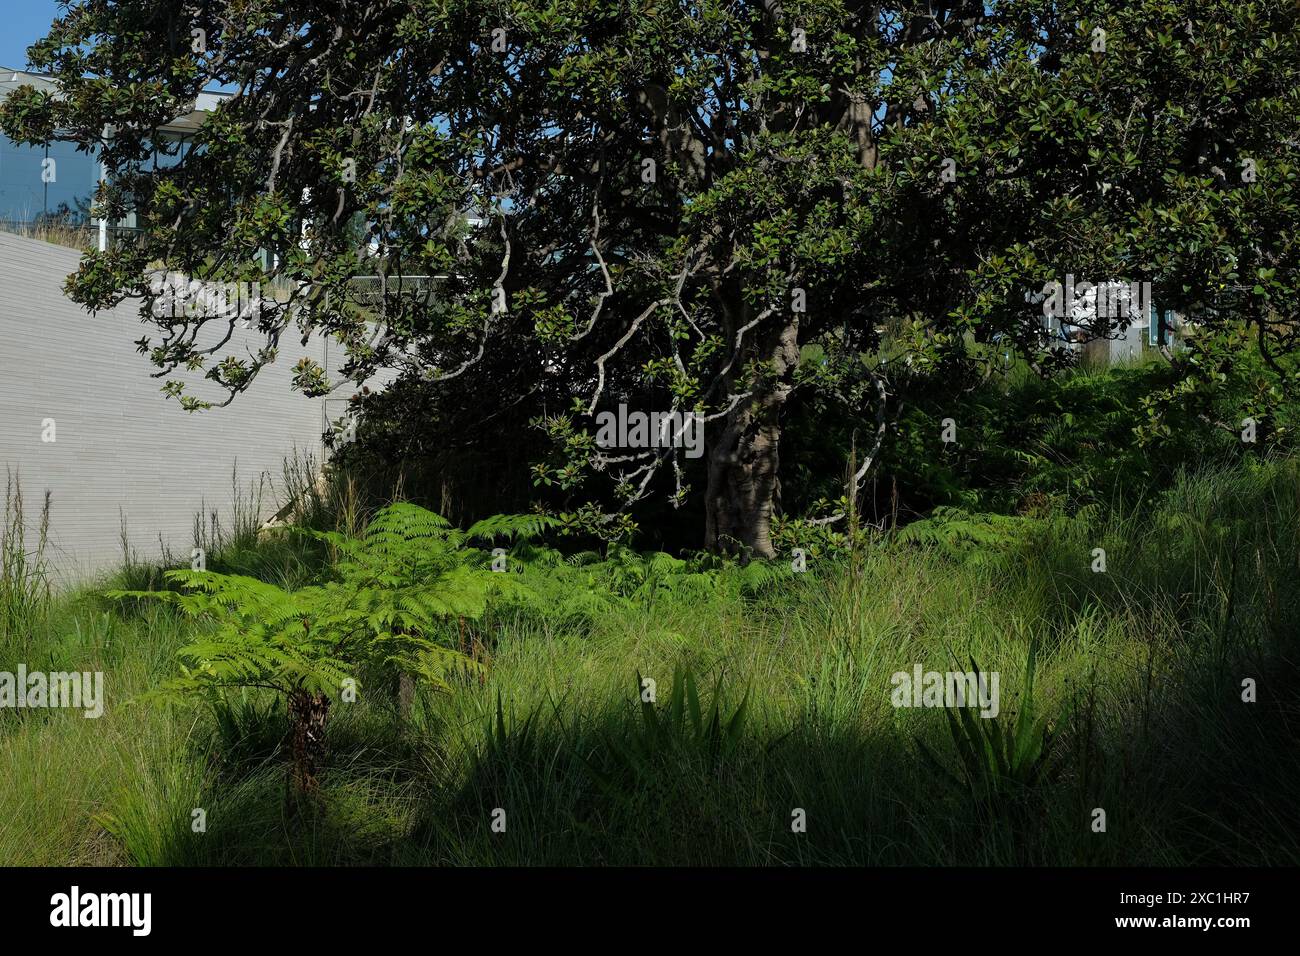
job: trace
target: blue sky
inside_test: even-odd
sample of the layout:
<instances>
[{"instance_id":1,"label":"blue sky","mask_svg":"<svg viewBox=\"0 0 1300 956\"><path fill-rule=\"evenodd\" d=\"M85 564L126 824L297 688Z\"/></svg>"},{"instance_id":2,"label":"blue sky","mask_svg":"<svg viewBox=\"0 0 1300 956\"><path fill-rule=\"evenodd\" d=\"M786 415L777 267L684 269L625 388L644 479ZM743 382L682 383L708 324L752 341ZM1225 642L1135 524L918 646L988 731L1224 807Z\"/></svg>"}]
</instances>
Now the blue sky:
<instances>
[{"instance_id":1,"label":"blue sky","mask_svg":"<svg viewBox=\"0 0 1300 956\"><path fill-rule=\"evenodd\" d=\"M50 23L57 17L59 10L56 0L6 0L4 6L3 21L0 25L0 66L22 69L26 64L25 48L47 33Z\"/></svg>"}]
</instances>

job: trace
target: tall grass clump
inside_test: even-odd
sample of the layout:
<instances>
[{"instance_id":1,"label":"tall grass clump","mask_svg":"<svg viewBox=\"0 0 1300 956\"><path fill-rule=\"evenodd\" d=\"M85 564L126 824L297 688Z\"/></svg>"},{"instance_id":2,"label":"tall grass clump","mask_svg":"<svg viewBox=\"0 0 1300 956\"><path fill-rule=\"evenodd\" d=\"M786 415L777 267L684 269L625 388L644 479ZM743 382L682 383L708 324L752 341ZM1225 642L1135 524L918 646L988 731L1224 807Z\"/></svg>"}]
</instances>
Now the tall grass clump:
<instances>
[{"instance_id":1,"label":"tall grass clump","mask_svg":"<svg viewBox=\"0 0 1300 956\"><path fill-rule=\"evenodd\" d=\"M34 219L16 220L0 220L0 232L59 245L89 253L97 249L97 237L94 230L88 225L81 225L66 218L41 216Z\"/></svg>"},{"instance_id":2,"label":"tall grass clump","mask_svg":"<svg viewBox=\"0 0 1300 956\"><path fill-rule=\"evenodd\" d=\"M48 611L51 600L50 569L46 558L51 502L49 492L45 496L35 530L35 540L30 543L20 478L7 470L3 523L0 527L0 645L9 648L15 640L23 649L28 645L32 628Z\"/></svg>"}]
</instances>

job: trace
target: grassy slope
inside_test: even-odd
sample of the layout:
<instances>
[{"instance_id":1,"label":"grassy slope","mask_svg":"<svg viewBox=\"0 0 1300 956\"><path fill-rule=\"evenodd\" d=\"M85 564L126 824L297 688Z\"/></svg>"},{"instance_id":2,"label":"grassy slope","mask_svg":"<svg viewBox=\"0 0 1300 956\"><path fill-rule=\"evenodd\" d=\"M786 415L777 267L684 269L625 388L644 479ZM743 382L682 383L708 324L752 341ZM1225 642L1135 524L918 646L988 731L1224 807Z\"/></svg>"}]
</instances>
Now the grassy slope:
<instances>
[{"instance_id":1,"label":"grassy slope","mask_svg":"<svg viewBox=\"0 0 1300 956\"><path fill-rule=\"evenodd\" d=\"M471 863L1268 864L1300 862L1300 675L1294 639L1300 619L1300 466L1281 464L1202 476L1177 485L1152 515L1058 523L1025 536L994 560L957 562L942 549L883 542L865 553L857 570L822 567L756 601L658 599L648 606L609 612L584 627L545 620L508 620L494 641L489 680L420 699L408 726L398 727L384 693L335 707L330 729L331 765L322 813L286 813L281 717L252 695L233 705L222 730L205 707L166 711L124 704L168 671L183 626L160 610L129 612L86 593L59 601L47 617L0 644L0 668L105 670L108 710L99 721L64 712L0 712L0 864L115 863ZM1001 673L1003 713L1013 711L1030 639L1040 643L1038 698L1055 722L1061 771L1017 808L1002 807L991 819L917 757L916 739L953 761L946 722L932 710L896 710L889 704L890 674L916 664L949 670L949 650ZM749 688L748 722L736 748L718 757L686 730L649 749L633 689L637 672L655 678L662 708L676 663L692 664L707 706L717 679L729 715ZM1241 703L1241 678L1258 679L1259 703ZM1107 548L1107 574L1088 569L1094 547ZM807 811L807 834L790 832L793 807ZM207 832L191 833L191 809L206 810ZM1095 807L1107 810L1107 833L1089 829ZM506 810L506 833L491 832L490 815ZM489 734L499 695L504 733Z\"/></svg>"}]
</instances>

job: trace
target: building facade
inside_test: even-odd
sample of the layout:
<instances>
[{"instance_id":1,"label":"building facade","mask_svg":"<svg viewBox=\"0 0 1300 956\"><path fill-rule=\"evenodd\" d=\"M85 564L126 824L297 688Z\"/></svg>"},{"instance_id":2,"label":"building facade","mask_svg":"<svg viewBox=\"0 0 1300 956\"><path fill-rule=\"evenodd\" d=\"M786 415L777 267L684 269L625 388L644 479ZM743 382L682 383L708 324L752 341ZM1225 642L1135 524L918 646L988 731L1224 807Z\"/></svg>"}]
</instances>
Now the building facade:
<instances>
[{"instance_id":1,"label":"building facade","mask_svg":"<svg viewBox=\"0 0 1300 956\"><path fill-rule=\"evenodd\" d=\"M189 562L196 516L209 528L214 510L223 526L229 528L237 493L245 502L260 485L260 517L267 518L282 504L284 459L323 461L326 427L346 412L346 398L308 399L291 389L292 364L307 355L332 371L339 365L326 340L315 336L303 347L293 335L282 338L280 356L228 407L190 413L162 394L152 366L132 343L142 335L138 301L90 314L63 296L62 285L80 261L78 250L0 232L0 464L5 478L22 482L29 547L33 540L43 496L50 494L50 564L58 580L68 583L118 566L124 557L123 538L140 560L153 560L167 550ZM218 400L225 396L198 373L170 375L188 380L196 397ZM238 330L222 354L257 346L256 333Z\"/></svg>"}]
</instances>

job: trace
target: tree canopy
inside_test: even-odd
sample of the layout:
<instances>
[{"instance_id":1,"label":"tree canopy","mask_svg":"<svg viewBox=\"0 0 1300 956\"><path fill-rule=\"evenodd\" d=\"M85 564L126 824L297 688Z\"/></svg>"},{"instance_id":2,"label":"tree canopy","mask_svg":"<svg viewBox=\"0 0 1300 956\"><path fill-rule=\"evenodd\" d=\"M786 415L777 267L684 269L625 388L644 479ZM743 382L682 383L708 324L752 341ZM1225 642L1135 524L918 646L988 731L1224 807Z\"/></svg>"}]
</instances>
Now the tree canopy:
<instances>
[{"instance_id":1,"label":"tree canopy","mask_svg":"<svg viewBox=\"0 0 1300 956\"><path fill-rule=\"evenodd\" d=\"M363 381L377 368L393 368L467 429L518 403L537 412L555 452L534 466L534 483L572 496L597 477L611 477L624 508L654 493L682 502L703 483L708 548L771 556L783 427L793 403L815 394L865 422L855 478L865 476L901 403L921 388L977 382L1012 349L1045 375L1065 362L1036 303L1049 282L1150 282L1157 302L1196 321L1173 384L1148 402L1152 432L1168 404L1204 402L1247 354L1261 356L1254 413L1295 384L1300 10L1293 2L1132 0L863 3L841 0L378 0L329 4L299 0L74 0L29 58L57 80L57 94L20 89L0 109L5 134L31 143L58 136L99 148L110 176L96 204L110 218L136 208L140 234L86 257L68 292L91 309L139 296L147 333L138 343L162 376L198 367L235 397L289 334L328 333L347 350L342 383L309 362L299 365L294 383L310 396ZM161 267L217 281L257 281L286 291L266 300L257 320L266 348L240 357L198 337L204 323L232 328L238 318L157 314L149 277ZM610 450L595 443L594 415L620 405L703 416L706 458L697 470L673 446ZM148 159L162 128L214 83L232 91L206 119L185 157L160 167ZM1094 314L1087 333L1110 335L1126 317ZM359 274L379 293L357 295ZM177 382L170 393L198 408Z\"/></svg>"}]
</instances>

